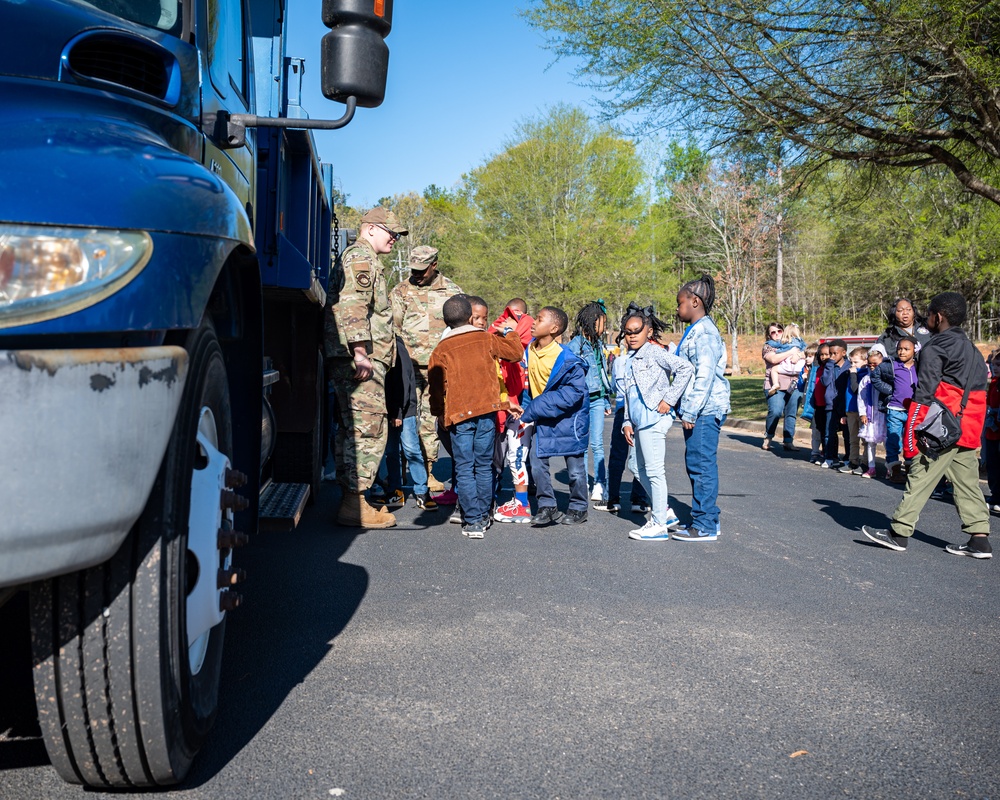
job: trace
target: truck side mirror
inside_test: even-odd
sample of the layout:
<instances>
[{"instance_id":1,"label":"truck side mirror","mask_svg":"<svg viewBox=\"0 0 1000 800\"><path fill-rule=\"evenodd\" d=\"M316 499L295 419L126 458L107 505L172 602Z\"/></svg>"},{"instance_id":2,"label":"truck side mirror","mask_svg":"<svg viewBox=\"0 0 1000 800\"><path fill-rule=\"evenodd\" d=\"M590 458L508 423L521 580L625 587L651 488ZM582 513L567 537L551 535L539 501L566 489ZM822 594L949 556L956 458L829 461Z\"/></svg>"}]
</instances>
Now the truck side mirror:
<instances>
[{"instance_id":1,"label":"truck side mirror","mask_svg":"<svg viewBox=\"0 0 1000 800\"><path fill-rule=\"evenodd\" d=\"M379 106L384 99L388 65L389 51L384 39L391 30L393 0L323 0L322 11L323 23L332 30L323 37L321 49L321 80L324 97L340 102L346 102L348 97L356 96L358 106L371 108Z\"/></svg>"}]
</instances>

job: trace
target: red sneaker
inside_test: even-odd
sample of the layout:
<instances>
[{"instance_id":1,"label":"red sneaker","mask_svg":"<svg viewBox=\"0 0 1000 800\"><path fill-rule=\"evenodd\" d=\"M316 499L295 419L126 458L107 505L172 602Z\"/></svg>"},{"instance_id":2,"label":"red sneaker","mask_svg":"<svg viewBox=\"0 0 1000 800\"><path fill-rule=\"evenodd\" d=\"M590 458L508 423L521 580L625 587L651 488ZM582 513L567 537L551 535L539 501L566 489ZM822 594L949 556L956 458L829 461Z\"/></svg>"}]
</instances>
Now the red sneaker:
<instances>
[{"instance_id":1,"label":"red sneaker","mask_svg":"<svg viewBox=\"0 0 1000 800\"><path fill-rule=\"evenodd\" d=\"M456 505L458 501L458 497L452 488L431 498L439 505L446 505L451 506Z\"/></svg>"},{"instance_id":2,"label":"red sneaker","mask_svg":"<svg viewBox=\"0 0 1000 800\"><path fill-rule=\"evenodd\" d=\"M503 523L529 523L531 519L531 514L529 510L520 504L516 497L497 508L492 517L497 521Z\"/></svg>"}]
</instances>

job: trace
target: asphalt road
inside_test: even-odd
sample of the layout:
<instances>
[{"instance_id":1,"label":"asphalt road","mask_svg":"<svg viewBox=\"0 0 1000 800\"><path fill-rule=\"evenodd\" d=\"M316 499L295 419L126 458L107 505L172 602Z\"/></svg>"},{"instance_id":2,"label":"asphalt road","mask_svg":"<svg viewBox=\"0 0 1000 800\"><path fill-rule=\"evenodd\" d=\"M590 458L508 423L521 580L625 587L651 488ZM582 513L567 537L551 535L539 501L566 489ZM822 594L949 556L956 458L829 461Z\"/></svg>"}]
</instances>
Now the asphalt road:
<instances>
[{"instance_id":1,"label":"asphalt road","mask_svg":"<svg viewBox=\"0 0 1000 800\"><path fill-rule=\"evenodd\" d=\"M1000 651L999 564L946 555L943 545L964 540L952 504L931 500L907 553L875 547L858 532L862 523L886 524L901 490L885 483L832 473L807 464L804 453L765 453L751 432L725 429L721 445L723 534L717 543L639 543L625 537L641 518L592 511L585 526L494 526L482 541L466 541L444 512L403 511L397 529L362 534L333 527L336 491L329 486L295 533L260 535L239 556L249 575L245 606L230 618L220 718L188 781L170 795L179 798L691 798L987 798L1000 796L1000 708L995 679ZM20 739L0 743L0 798L79 798L91 793L61 783L46 763L44 749L22 722ZM684 520L690 501L679 430L668 436L668 474L674 508Z\"/></svg>"}]
</instances>

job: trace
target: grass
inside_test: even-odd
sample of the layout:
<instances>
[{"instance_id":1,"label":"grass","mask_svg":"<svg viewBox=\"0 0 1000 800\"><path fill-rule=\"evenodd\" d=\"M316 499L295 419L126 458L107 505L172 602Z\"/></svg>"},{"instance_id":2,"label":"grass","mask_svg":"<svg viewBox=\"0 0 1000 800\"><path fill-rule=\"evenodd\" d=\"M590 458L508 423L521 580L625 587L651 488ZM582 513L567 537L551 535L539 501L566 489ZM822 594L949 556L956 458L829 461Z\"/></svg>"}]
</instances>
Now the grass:
<instances>
[{"instance_id":1,"label":"grass","mask_svg":"<svg viewBox=\"0 0 1000 800\"><path fill-rule=\"evenodd\" d=\"M744 376L729 376L731 388L731 408L730 417L751 420L764 420L767 415L767 404L764 397L763 388L763 377L759 375L755 376Z\"/></svg>"}]
</instances>

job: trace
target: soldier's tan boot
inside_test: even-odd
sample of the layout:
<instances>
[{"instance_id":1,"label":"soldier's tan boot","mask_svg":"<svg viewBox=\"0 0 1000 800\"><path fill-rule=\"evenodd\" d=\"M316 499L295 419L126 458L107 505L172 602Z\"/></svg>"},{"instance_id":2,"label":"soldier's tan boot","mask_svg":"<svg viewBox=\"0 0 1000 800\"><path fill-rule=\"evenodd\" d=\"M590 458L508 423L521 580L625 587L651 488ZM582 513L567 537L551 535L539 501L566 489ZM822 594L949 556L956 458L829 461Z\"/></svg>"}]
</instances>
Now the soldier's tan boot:
<instances>
[{"instance_id":1,"label":"soldier's tan boot","mask_svg":"<svg viewBox=\"0 0 1000 800\"><path fill-rule=\"evenodd\" d=\"M362 493L345 490L336 521L340 525L347 527L360 527L370 529L390 528L396 525L396 519L394 515L385 510L372 507Z\"/></svg>"},{"instance_id":2,"label":"soldier's tan boot","mask_svg":"<svg viewBox=\"0 0 1000 800\"><path fill-rule=\"evenodd\" d=\"M427 481L428 491L432 494L437 494L445 491L445 485L435 477L433 475L431 470L435 462L427 462L426 466L428 477Z\"/></svg>"}]
</instances>

